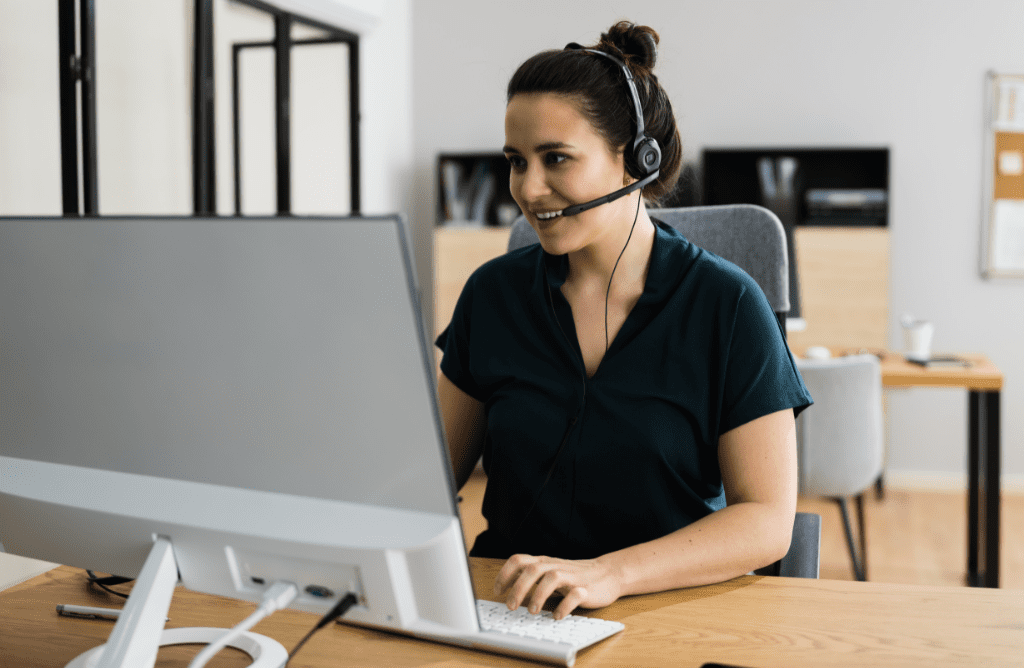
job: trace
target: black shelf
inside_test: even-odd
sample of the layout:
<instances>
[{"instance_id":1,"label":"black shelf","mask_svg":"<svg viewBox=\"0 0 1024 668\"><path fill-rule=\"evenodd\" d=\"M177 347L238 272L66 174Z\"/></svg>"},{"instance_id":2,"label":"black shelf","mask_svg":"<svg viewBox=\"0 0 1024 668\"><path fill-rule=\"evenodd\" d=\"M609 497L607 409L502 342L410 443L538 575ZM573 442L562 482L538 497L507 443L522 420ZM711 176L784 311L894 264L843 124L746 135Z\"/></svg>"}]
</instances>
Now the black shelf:
<instances>
[{"instance_id":1,"label":"black shelf","mask_svg":"<svg viewBox=\"0 0 1024 668\"><path fill-rule=\"evenodd\" d=\"M884 227L888 225L888 202L869 211L844 210L840 207L832 214L810 213L806 200L807 190L829 190L841 192L864 191L883 191L888 198L889 188L889 148L799 147L746 147L742 148L706 148L702 156L702 203L708 205L745 203L758 204L774 208L764 194L757 165L762 158L777 159L787 157L795 159L798 166L790 205L794 210L791 222L798 226L819 226Z\"/></svg>"}]
</instances>

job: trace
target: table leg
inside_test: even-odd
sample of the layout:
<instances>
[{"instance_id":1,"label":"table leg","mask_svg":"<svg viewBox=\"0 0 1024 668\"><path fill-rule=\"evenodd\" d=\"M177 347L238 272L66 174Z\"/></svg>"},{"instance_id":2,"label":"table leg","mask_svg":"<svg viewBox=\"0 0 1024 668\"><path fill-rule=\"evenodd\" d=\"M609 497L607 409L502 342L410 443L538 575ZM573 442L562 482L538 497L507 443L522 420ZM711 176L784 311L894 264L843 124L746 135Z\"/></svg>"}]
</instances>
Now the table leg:
<instances>
[{"instance_id":1,"label":"table leg","mask_svg":"<svg viewBox=\"0 0 1024 668\"><path fill-rule=\"evenodd\" d=\"M1000 395L998 391L991 392L971 391L969 397L968 530L968 584L972 586L998 587L999 574L1000 504Z\"/></svg>"}]
</instances>

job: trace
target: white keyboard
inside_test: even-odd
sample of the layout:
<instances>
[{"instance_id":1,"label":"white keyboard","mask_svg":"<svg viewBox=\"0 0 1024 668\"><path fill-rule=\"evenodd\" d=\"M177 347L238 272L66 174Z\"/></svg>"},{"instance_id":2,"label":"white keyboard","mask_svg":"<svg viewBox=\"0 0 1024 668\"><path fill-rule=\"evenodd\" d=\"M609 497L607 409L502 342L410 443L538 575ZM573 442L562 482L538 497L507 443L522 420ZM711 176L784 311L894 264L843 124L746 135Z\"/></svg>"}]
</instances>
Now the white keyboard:
<instances>
[{"instance_id":1,"label":"white keyboard","mask_svg":"<svg viewBox=\"0 0 1024 668\"><path fill-rule=\"evenodd\" d=\"M574 655L576 651L609 637L625 628L623 623L582 616L570 615L560 620L555 620L551 612L543 611L537 614L531 614L524 606L512 611L503 603L477 600L477 608L482 630L487 633L554 643L564 647Z\"/></svg>"}]
</instances>

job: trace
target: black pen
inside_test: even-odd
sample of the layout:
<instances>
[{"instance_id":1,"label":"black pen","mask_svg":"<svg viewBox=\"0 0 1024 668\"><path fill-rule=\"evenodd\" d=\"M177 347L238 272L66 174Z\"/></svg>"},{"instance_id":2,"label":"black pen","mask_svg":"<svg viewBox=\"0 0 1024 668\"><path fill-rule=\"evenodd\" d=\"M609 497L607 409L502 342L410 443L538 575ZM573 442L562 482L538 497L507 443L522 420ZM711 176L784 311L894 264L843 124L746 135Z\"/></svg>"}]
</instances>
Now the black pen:
<instances>
[{"instance_id":1,"label":"black pen","mask_svg":"<svg viewBox=\"0 0 1024 668\"><path fill-rule=\"evenodd\" d=\"M122 609L104 608L72 605L70 604L57 604L56 609L57 613L62 616L84 619L94 619L117 620L122 612ZM170 621L169 618L165 621Z\"/></svg>"}]
</instances>

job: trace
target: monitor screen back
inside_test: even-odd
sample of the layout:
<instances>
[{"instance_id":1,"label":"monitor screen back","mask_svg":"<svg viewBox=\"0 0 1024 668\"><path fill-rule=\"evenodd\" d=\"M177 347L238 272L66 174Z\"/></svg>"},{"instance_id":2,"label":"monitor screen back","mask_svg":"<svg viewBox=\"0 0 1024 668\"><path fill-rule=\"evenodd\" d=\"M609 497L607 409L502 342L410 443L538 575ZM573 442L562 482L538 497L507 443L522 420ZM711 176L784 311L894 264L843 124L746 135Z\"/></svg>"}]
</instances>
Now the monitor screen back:
<instances>
[{"instance_id":1,"label":"monitor screen back","mask_svg":"<svg viewBox=\"0 0 1024 668\"><path fill-rule=\"evenodd\" d=\"M200 219L194 218L89 219L0 219L0 455L133 473L453 515L457 513L434 391L433 363L420 318L411 257L402 221L397 218Z\"/></svg>"}]
</instances>

